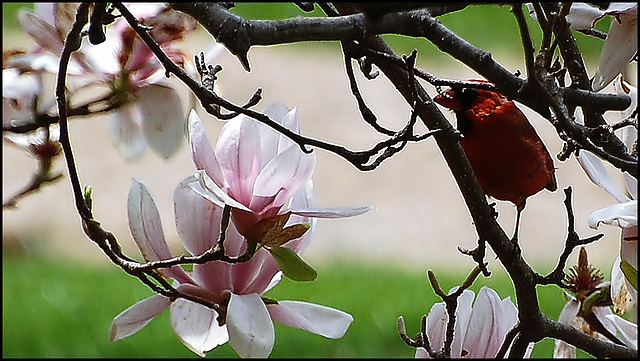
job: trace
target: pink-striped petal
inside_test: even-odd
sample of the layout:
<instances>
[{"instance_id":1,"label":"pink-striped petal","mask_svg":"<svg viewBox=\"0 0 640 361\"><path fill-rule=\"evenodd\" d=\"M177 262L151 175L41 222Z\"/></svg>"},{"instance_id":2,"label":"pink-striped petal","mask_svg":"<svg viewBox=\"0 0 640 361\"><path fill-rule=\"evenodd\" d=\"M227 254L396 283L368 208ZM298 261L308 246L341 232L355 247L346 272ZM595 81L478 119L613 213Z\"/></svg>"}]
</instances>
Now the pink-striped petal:
<instances>
[{"instance_id":1,"label":"pink-striped petal","mask_svg":"<svg viewBox=\"0 0 640 361\"><path fill-rule=\"evenodd\" d=\"M204 169L210 178L221 187L225 187L225 183L223 175L213 150L207 136L204 125L201 120L196 111L193 108L190 112L188 121L189 131L189 139L191 147L191 152L192 158L197 169Z\"/></svg>"},{"instance_id":2,"label":"pink-striped petal","mask_svg":"<svg viewBox=\"0 0 640 361\"><path fill-rule=\"evenodd\" d=\"M328 338L337 339L343 337L353 320L352 316L345 312L324 306L298 301L280 301L276 304L269 304L267 308L273 320L291 327L302 329Z\"/></svg>"},{"instance_id":3,"label":"pink-striped petal","mask_svg":"<svg viewBox=\"0 0 640 361\"><path fill-rule=\"evenodd\" d=\"M253 194L253 187L256 179L262 167L260 134L255 120L241 116L230 120L224 125L217 142L215 150L216 157L229 187L228 193L240 202L246 205L250 204L251 198Z\"/></svg>"},{"instance_id":4,"label":"pink-striped petal","mask_svg":"<svg viewBox=\"0 0 640 361\"><path fill-rule=\"evenodd\" d=\"M220 345L225 343L230 339L225 325L219 326L217 319L217 313L213 310L203 305L182 298L178 298L170 307L170 320L172 328L181 341L192 351L202 357L205 357L205 353Z\"/></svg>"},{"instance_id":5,"label":"pink-striped petal","mask_svg":"<svg viewBox=\"0 0 640 361\"><path fill-rule=\"evenodd\" d=\"M275 334L272 321L265 305L261 298L258 294L254 294L240 295L232 294L227 309L227 326L229 334L229 343L240 357L247 358L267 358L271 353L275 340Z\"/></svg>"},{"instance_id":6,"label":"pink-striped petal","mask_svg":"<svg viewBox=\"0 0 640 361\"><path fill-rule=\"evenodd\" d=\"M517 310L513 304L509 301L505 303L501 302L499 295L493 290L487 287L482 287L475 301L470 318L469 323L462 348L468 352L467 356L471 358L480 358L495 357L502 344L505 335L508 330L516 324L517 320Z\"/></svg>"},{"instance_id":7,"label":"pink-striped petal","mask_svg":"<svg viewBox=\"0 0 640 361\"><path fill-rule=\"evenodd\" d=\"M115 317L111 325L109 333L110 341L114 342L127 337L137 332L145 326L154 318L170 305L171 301L167 297L160 295L154 295L135 304L125 310Z\"/></svg>"},{"instance_id":8,"label":"pink-striped petal","mask_svg":"<svg viewBox=\"0 0 640 361\"><path fill-rule=\"evenodd\" d=\"M152 197L144 183L134 178L132 186L130 190L127 205L129 225L132 236L143 256L148 261L153 261L164 260L174 258L166 242L164 235L158 210ZM175 279L182 283L190 282L190 278L180 266L176 265L162 270L166 275Z\"/></svg>"}]
</instances>

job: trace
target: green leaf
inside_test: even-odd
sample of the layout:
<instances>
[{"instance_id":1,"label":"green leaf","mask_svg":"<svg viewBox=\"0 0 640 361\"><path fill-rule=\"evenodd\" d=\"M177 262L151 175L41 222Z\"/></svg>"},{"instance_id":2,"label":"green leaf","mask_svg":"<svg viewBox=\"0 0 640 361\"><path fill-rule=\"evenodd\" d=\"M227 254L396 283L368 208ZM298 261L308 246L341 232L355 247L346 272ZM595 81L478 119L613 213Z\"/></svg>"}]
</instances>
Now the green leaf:
<instances>
[{"instance_id":1,"label":"green leaf","mask_svg":"<svg viewBox=\"0 0 640 361\"><path fill-rule=\"evenodd\" d=\"M632 287L637 291L637 269L634 268L630 263L625 260L621 260L620 267L627 280L631 283Z\"/></svg>"},{"instance_id":2,"label":"green leaf","mask_svg":"<svg viewBox=\"0 0 640 361\"><path fill-rule=\"evenodd\" d=\"M317 272L298 255L295 251L288 247L273 247L271 248L265 248L271 253L283 274L292 280L297 281L306 282L315 280L317 277Z\"/></svg>"}]
</instances>

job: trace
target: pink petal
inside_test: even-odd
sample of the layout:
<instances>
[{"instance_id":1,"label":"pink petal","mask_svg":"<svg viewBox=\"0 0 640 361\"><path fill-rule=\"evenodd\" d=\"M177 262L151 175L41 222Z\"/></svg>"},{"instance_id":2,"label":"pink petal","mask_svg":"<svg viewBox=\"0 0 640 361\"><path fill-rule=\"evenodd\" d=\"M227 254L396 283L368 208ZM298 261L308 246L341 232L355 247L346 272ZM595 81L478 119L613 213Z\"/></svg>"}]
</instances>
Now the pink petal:
<instances>
[{"instance_id":1,"label":"pink petal","mask_svg":"<svg viewBox=\"0 0 640 361\"><path fill-rule=\"evenodd\" d=\"M275 335L273 325L267 309L259 295L255 294L241 295L232 294L229 303L227 311L227 326L229 334L229 342L239 356L245 358L267 358L271 353L275 340Z\"/></svg>"},{"instance_id":2,"label":"pink petal","mask_svg":"<svg viewBox=\"0 0 640 361\"><path fill-rule=\"evenodd\" d=\"M232 270L233 276L234 292L240 294L256 293L261 294L265 292L271 281L274 276L279 270L275 261L269 252L261 247L255 254L250 261L243 263L234 265Z\"/></svg>"},{"instance_id":3,"label":"pink petal","mask_svg":"<svg viewBox=\"0 0 640 361\"><path fill-rule=\"evenodd\" d=\"M38 45L56 55L60 55L63 47L63 42L53 25L39 18L32 13L23 10L18 13L18 21L24 32L31 36Z\"/></svg>"},{"instance_id":4,"label":"pink petal","mask_svg":"<svg viewBox=\"0 0 640 361\"><path fill-rule=\"evenodd\" d=\"M185 136L185 120L180 99L174 89L159 85L150 85L141 88L138 94L138 103L140 107L144 134L147 142L154 151L166 159L170 157L180 148Z\"/></svg>"},{"instance_id":5,"label":"pink petal","mask_svg":"<svg viewBox=\"0 0 640 361\"><path fill-rule=\"evenodd\" d=\"M463 349L469 352L467 356L471 358L480 358L495 357L503 342L506 332L516 324L517 320L517 310L508 298L506 303L502 302L498 294L493 290L485 286L480 290L473 307L463 345Z\"/></svg>"},{"instance_id":6,"label":"pink petal","mask_svg":"<svg viewBox=\"0 0 640 361\"><path fill-rule=\"evenodd\" d=\"M276 156L290 145L294 143L285 136L265 124L259 123L259 129L261 134L263 163L265 164ZM287 117L290 111L283 103L276 102L264 109L263 113L268 116L277 123L282 125L298 134L298 129L297 118L292 119Z\"/></svg>"},{"instance_id":7,"label":"pink petal","mask_svg":"<svg viewBox=\"0 0 640 361\"><path fill-rule=\"evenodd\" d=\"M110 341L114 342L127 337L137 332L145 326L156 316L169 306L171 302L167 297L160 295L154 295L135 304L125 310L115 317L111 325L109 333Z\"/></svg>"},{"instance_id":8,"label":"pink petal","mask_svg":"<svg viewBox=\"0 0 640 361\"><path fill-rule=\"evenodd\" d=\"M220 228L222 217L222 208L198 194L186 184L180 183L174 192L174 205L177 231L187 251L193 255L199 255L213 247L217 244L220 233Z\"/></svg>"},{"instance_id":9,"label":"pink petal","mask_svg":"<svg viewBox=\"0 0 640 361\"><path fill-rule=\"evenodd\" d=\"M229 194L240 202L246 205L250 203L253 192L253 188L255 181L262 167L260 134L255 120L248 118L244 116L240 116L230 120L225 124L219 136L216 146L215 153L225 179L229 186Z\"/></svg>"},{"instance_id":10,"label":"pink petal","mask_svg":"<svg viewBox=\"0 0 640 361\"><path fill-rule=\"evenodd\" d=\"M454 339L451 348L451 355L455 358L459 358L462 350L462 345L472 311L471 305L476 294L472 291L466 289L458 299L458 305L456 309L456 321L454 333ZM444 345L448 317L444 302L440 302L433 305L427 317L427 335L433 349L437 351L441 351ZM429 356L423 349L424 355ZM455 290L453 287L449 293Z\"/></svg>"},{"instance_id":11,"label":"pink petal","mask_svg":"<svg viewBox=\"0 0 640 361\"><path fill-rule=\"evenodd\" d=\"M305 186L308 181L311 177L315 168L315 153L309 154L303 154L301 150L296 146L292 146L267 163L256 179L253 194L257 196L265 197L276 196L273 205L281 205L286 203L301 187Z\"/></svg>"},{"instance_id":12,"label":"pink petal","mask_svg":"<svg viewBox=\"0 0 640 361\"><path fill-rule=\"evenodd\" d=\"M163 231L159 214L153 199L144 183L134 178L128 199L128 215L130 231L145 260L150 261L164 260L174 258L166 242ZM161 271L182 283L190 282L190 279L180 266L176 265L168 269L164 269Z\"/></svg>"},{"instance_id":13,"label":"pink petal","mask_svg":"<svg viewBox=\"0 0 640 361\"><path fill-rule=\"evenodd\" d=\"M304 302L294 301L279 301L278 304L272 304L267 306L272 319L288 326L301 329L329 338L337 339L343 337L353 320L351 315L342 311L324 306Z\"/></svg>"},{"instance_id":14,"label":"pink petal","mask_svg":"<svg viewBox=\"0 0 640 361\"><path fill-rule=\"evenodd\" d=\"M208 175L204 170L199 170L194 173L194 175L186 179L181 182L187 185L200 195L210 201L223 208L225 204L233 208L236 208L247 212L251 212L251 210L241 203L237 201L220 188Z\"/></svg>"},{"instance_id":15,"label":"pink petal","mask_svg":"<svg viewBox=\"0 0 640 361\"><path fill-rule=\"evenodd\" d=\"M189 116L188 124L189 126L189 137L191 148L191 152L192 158L197 169L204 169L210 178L221 187L225 185L225 181L213 150L209 141L203 124L195 109L191 109Z\"/></svg>"},{"instance_id":16,"label":"pink petal","mask_svg":"<svg viewBox=\"0 0 640 361\"><path fill-rule=\"evenodd\" d=\"M220 345L226 343L229 339L226 326L219 326L217 319L217 313L213 310L205 306L179 297L171 306L170 311L170 320L172 328L181 341L192 351L202 357L205 357L205 353Z\"/></svg>"}]
</instances>

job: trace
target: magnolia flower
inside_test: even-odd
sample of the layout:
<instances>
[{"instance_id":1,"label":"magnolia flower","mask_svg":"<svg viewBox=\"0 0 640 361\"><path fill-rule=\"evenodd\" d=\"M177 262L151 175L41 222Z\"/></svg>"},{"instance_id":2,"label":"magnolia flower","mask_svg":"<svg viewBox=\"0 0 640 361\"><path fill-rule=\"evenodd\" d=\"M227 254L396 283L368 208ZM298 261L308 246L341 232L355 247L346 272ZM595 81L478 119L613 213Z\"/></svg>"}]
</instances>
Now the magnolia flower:
<instances>
[{"instance_id":1,"label":"magnolia flower","mask_svg":"<svg viewBox=\"0 0 640 361\"><path fill-rule=\"evenodd\" d=\"M637 349L637 325L624 319L613 313L608 305L610 282L603 282L603 277L600 272L588 263L587 253L584 247L580 249L578 264L570 269L564 281L574 295L568 295L568 300L558 318L558 322L572 326L595 337L618 343L622 343L631 348ZM569 344L557 338L554 349L554 358L576 358L575 346Z\"/></svg>"},{"instance_id":2,"label":"magnolia flower","mask_svg":"<svg viewBox=\"0 0 640 361\"><path fill-rule=\"evenodd\" d=\"M113 341L134 334L165 308L169 307L172 328L185 345L201 356L218 345L228 342L241 357L267 357L271 352L275 338L272 320L331 338L342 338L353 319L349 314L327 307L296 301L266 301L260 296L275 285L281 276L275 257L275 250L300 254L309 242L308 228L313 228L317 216L334 218L357 215L368 211L370 207L318 209L311 208L310 196L312 187L311 177L315 164L314 154L305 154L293 143L279 133L245 117L237 117L227 122L221 132L215 152L211 149L199 118L193 110L190 115L190 140L194 160L200 171L181 182L174 194L176 225L186 250L193 255L199 255L217 245L223 206L232 206L233 220L226 232L224 247L226 254L234 257L245 253L249 246L260 245L251 260L245 263L229 263L217 261L194 265L191 275L176 265L162 272L174 280L178 291L205 299L218 305L220 312L180 297L172 303L165 296L154 296L127 309L114 319L110 334ZM136 181L129 197L129 221L133 237L147 261L172 258L172 254L166 244L155 205L144 185ZM283 233L288 229L304 230L275 245L263 239L256 239L257 230L273 219L282 220L284 214L290 227L279 226ZM277 103L264 111L277 122L297 132L298 122L295 109L291 111ZM270 227L263 235L274 238Z\"/></svg>"},{"instance_id":3,"label":"magnolia flower","mask_svg":"<svg viewBox=\"0 0 640 361\"><path fill-rule=\"evenodd\" d=\"M74 84L71 88L71 97L83 88L107 85L111 94L95 101L107 101L116 109L110 113L110 131L113 143L125 158L132 159L140 156L147 146L164 158L169 158L180 148L185 135L185 116L180 99L175 89L165 81L164 68L123 17L119 17L106 28L106 41L96 45L89 44L85 36L83 46L73 54L69 69ZM56 74L60 55L66 35L74 19L78 4L53 4L35 3L35 13L21 12L18 18L22 29L32 37L38 46L31 54L15 56L8 64L23 69L40 69ZM157 3L136 3L125 5L142 24L152 27L150 33L170 59L180 65L184 64L185 56L173 46L173 42L181 39L187 33L195 29L197 21L183 13L171 11L166 5ZM101 89L91 94L104 93Z\"/></svg>"},{"instance_id":4,"label":"magnolia flower","mask_svg":"<svg viewBox=\"0 0 640 361\"><path fill-rule=\"evenodd\" d=\"M517 309L508 297L502 300L496 292L490 288L483 286L478 294L475 303L472 305L475 294L472 290L464 290L458 299L458 303L455 313L456 319L453 342L451 348L451 358L494 358L497 354L505 339L507 332L516 325L518 319L517 314ZM438 351L443 348L445 339L448 317L444 302L440 302L433 305L427 317L427 334L430 345L433 349ZM423 348L417 348L415 358L430 358L428 352ZM528 347L525 357L529 356L533 348L533 342Z\"/></svg>"},{"instance_id":5,"label":"magnolia flower","mask_svg":"<svg viewBox=\"0 0 640 361\"><path fill-rule=\"evenodd\" d=\"M585 3L573 3L566 17L567 22L571 29L585 30L594 28L596 23L605 16L613 16L608 34L603 46L598 63L598 67L594 75L592 85L593 91L599 91L608 85L627 65L637 52L637 3L611 3L605 11ZM528 4L531 15L535 18L532 5Z\"/></svg>"},{"instance_id":6,"label":"magnolia flower","mask_svg":"<svg viewBox=\"0 0 640 361\"><path fill-rule=\"evenodd\" d=\"M7 126L26 122L33 121L40 105L41 89L39 77L35 74L21 74L19 70L14 68L8 69L3 69L2 74L3 104L2 102L3 124Z\"/></svg>"},{"instance_id":7,"label":"magnolia flower","mask_svg":"<svg viewBox=\"0 0 640 361\"><path fill-rule=\"evenodd\" d=\"M110 330L110 341L116 341L135 333L166 308L170 309L171 326L178 337L189 349L201 356L217 346L228 342L241 357L269 357L275 338L272 320L330 338L341 338L353 320L352 316L344 312L323 306L299 301L266 301L260 296L278 283L281 274L272 258L264 248L260 248L248 263L231 263L216 261L193 265L193 271L188 273L178 266L162 270L162 274L173 279L175 288L179 291L217 304L224 313L220 314L213 309L183 298L172 301L163 295L156 295L138 302L115 317ZM176 226L186 250L193 255L199 255L217 245L220 229L222 209L194 192L185 182L177 187L174 194ZM134 181L128 200L129 224L133 238L147 261L168 259L173 257L166 243L157 209L147 187L141 181ZM226 255L239 256L246 248L246 242L230 223L224 243ZM295 195L292 204L305 206L308 202L308 188ZM286 244L296 251L300 251L309 235L305 235ZM290 222L304 222L309 220L303 217L292 216Z\"/></svg>"},{"instance_id":8,"label":"magnolia flower","mask_svg":"<svg viewBox=\"0 0 640 361\"><path fill-rule=\"evenodd\" d=\"M371 207L337 208L322 208L295 207L289 203L292 196L306 187L315 168L315 153L303 153L299 146L284 135L266 125L243 115L233 118L226 123L221 131L214 151L211 147L206 135L202 122L196 112L192 110L189 116L189 137L193 160L198 170L191 178L185 181L198 193L220 206L227 205L232 207L232 219L240 234L247 235L258 221L287 212L307 217L334 218L354 216L367 212ZM294 132L299 133L297 112L295 108L291 110L279 103L275 103L266 108L263 112L277 123Z\"/></svg>"},{"instance_id":9,"label":"magnolia flower","mask_svg":"<svg viewBox=\"0 0 640 361\"><path fill-rule=\"evenodd\" d=\"M106 31L107 40L98 46L90 47L88 54L99 67L103 77L112 89L117 100L126 105L110 113L110 133L114 144L123 156L128 159L133 159L141 155L147 145L160 156L168 159L179 149L185 136L185 116L180 98L175 89L166 82L164 75L164 68L147 45L140 39L124 18L118 18ZM173 47L173 42L180 39L187 33L195 29L196 25L195 20L182 13L169 10L166 5L158 3L134 3L126 6L143 25L152 26L150 34L173 61L181 66L185 61L185 56Z\"/></svg>"},{"instance_id":10,"label":"magnolia flower","mask_svg":"<svg viewBox=\"0 0 640 361\"><path fill-rule=\"evenodd\" d=\"M621 238L620 255L615 262L612 271L611 295L617 312L622 313L635 304L637 297L637 291L626 278L620 268L621 260L625 260L637 271L637 179L625 172L622 174L624 181L624 187L620 186L611 175L600 159L588 152L582 151L577 157L580 164L592 182L606 190L617 201L610 206L593 212L589 217L588 221L590 227L596 229L602 224L613 225L621 228L622 237ZM630 95L632 99L632 105L620 114L623 119L629 117L637 107L637 90L619 78L615 84L617 91ZM621 129L621 138L630 151L637 146L637 130L630 125ZM579 122L580 117L576 117Z\"/></svg>"}]
</instances>

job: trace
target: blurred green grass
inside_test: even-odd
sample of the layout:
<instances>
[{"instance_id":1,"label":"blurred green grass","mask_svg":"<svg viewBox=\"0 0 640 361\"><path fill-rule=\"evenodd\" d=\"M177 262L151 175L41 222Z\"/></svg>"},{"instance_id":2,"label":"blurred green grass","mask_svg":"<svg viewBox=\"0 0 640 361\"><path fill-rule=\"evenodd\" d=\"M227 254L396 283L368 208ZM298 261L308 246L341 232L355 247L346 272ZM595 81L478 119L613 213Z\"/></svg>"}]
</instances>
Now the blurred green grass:
<instances>
[{"instance_id":1,"label":"blurred green grass","mask_svg":"<svg viewBox=\"0 0 640 361\"><path fill-rule=\"evenodd\" d=\"M111 265L65 260L51 256L15 254L3 256L3 357L38 358L62 358L181 357L198 358L177 339L170 327L167 310L135 335L115 343L109 343L108 334L111 321L118 313L138 301L151 295L151 291L136 279ZM276 323L276 343L272 354L273 358L359 358L363 357L412 358L414 353L398 336L395 322L400 315L405 318L409 335L418 332L420 319L438 299L427 283L426 270L413 272L386 267L385 265L361 264L344 261L318 267L319 277L315 282L298 283L285 279L266 295L281 300L303 300L343 310L353 315L355 319L346 335L341 340L331 340L300 330L287 327ZM550 317L556 319L563 305L560 291L554 286L540 287L541 308ZM502 298L510 296L514 299L510 280L497 269L493 275L487 279L480 277L471 288L477 292L483 284L495 288ZM451 270L435 272L444 290L463 281L467 270ZM553 340L545 339L535 347L533 357L551 357ZM225 344L208 353L211 358L237 357L229 345Z\"/></svg>"}]
</instances>

